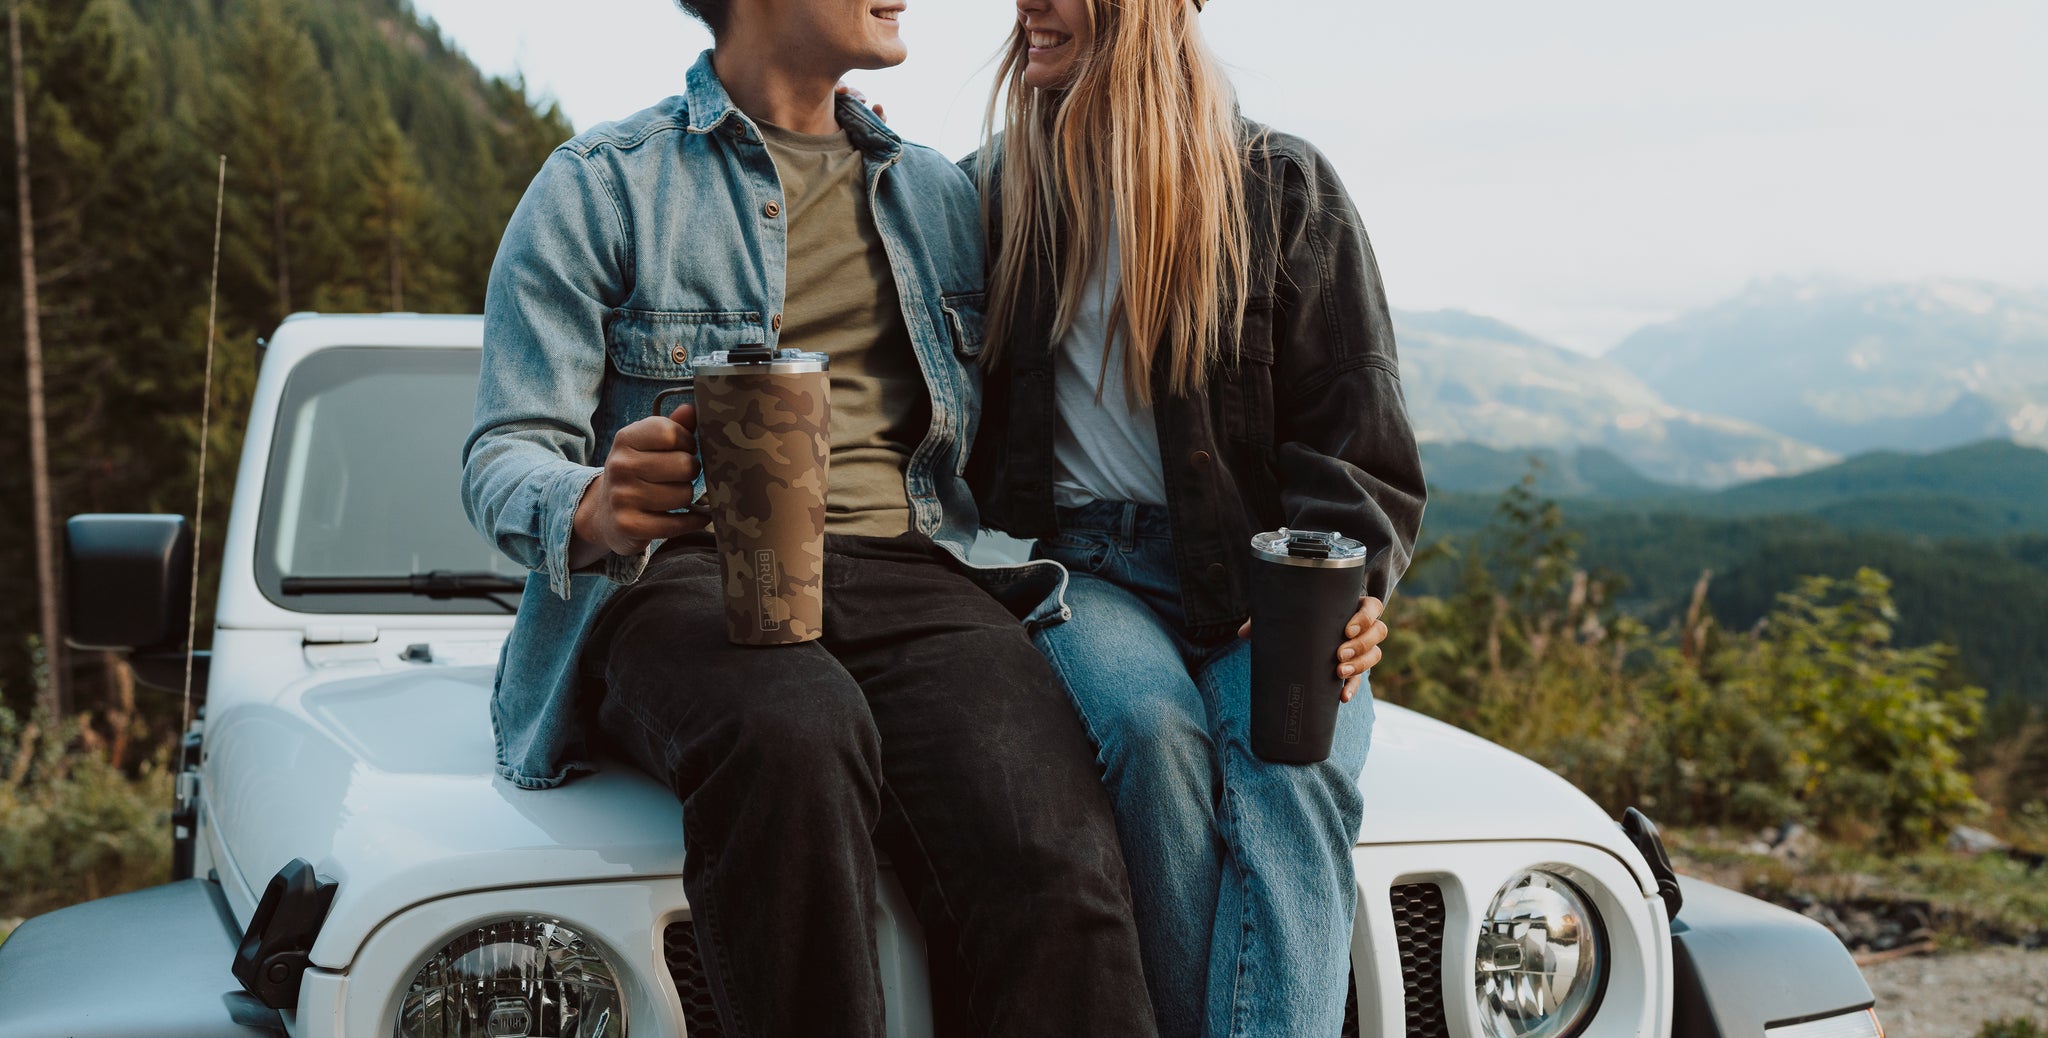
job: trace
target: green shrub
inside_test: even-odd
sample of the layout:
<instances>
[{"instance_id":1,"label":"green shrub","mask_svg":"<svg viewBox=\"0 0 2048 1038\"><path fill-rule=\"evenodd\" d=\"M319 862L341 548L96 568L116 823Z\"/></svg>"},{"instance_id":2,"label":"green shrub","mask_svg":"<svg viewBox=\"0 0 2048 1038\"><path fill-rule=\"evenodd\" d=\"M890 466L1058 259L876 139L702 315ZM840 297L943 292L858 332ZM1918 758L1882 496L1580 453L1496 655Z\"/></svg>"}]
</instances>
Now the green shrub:
<instances>
[{"instance_id":1,"label":"green shrub","mask_svg":"<svg viewBox=\"0 0 2048 1038\"><path fill-rule=\"evenodd\" d=\"M1904 648L1892 644L1896 612L1885 577L1868 569L1847 580L1807 577L1752 632L1721 631L1703 607L1708 585L1704 576L1682 623L1660 633L1615 610L1605 580L1576 567L1575 540L1555 506L1541 501L1525 486L1509 493L1486 534L1426 553L1419 565L1462 565L1458 591L1445 597L1403 597L1392 607L1386 661L1374 673L1374 693L1466 728L1553 768L1612 811L1638 805L1668 824L1758 826L1799 821L1850 839L1899 848L1925 846L1982 809L1959 751L1981 721L1983 691L1943 683L1951 653L1944 645Z\"/></svg>"},{"instance_id":2,"label":"green shrub","mask_svg":"<svg viewBox=\"0 0 2048 1038\"><path fill-rule=\"evenodd\" d=\"M1976 1033L1975 1038L2048 1038L2048 1031L2032 1020L2018 1017L2009 1017L1985 1022Z\"/></svg>"},{"instance_id":3,"label":"green shrub","mask_svg":"<svg viewBox=\"0 0 2048 1038\"><path fill-rule=\"evenodd\" d=\"M31 916L66 905L165 882L169 872L173 781L167 749L129 775L113 765L103 743L93 735L85 717L54 724L42 717L24 721L0 706L0 919Z\"/></svg>"}]
</instances>

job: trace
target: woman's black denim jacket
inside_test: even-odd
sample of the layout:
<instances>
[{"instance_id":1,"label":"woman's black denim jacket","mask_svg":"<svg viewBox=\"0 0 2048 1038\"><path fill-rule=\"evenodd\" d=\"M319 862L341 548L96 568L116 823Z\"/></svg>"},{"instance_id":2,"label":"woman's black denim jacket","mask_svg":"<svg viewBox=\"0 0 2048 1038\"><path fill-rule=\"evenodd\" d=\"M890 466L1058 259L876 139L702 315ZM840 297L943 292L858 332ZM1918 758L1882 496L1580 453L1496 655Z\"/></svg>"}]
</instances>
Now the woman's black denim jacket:
<instances>
[{"instance_id":1,"label":"woman's black denim jacket","mask_svg":"<svg viewBox=\"0 0 2048 1038\"><path fill-rule=\"evenodd\" d=\"M1427 498L1420 459L1401 393L1394 336L1378 270L1359 216L1328 160L1307 142L1245 121L1248 148L1247 201L1253 229L1253 295L1237 341L1227 342L1207 389L1187 398L1170 396L1155 373L1155 406L1186 631L1204 641L1233 632L1249 614L1250 539L1257 533L1282 527L1337 531L1373 546L1392 543L1389 562L1368 579L1368 593L1386 598L1411 560ZM995 368L986 380L984 409L966 473L986 526L1026 539L1056 533L1055 503L1053 322L1059 269L1044 249L1029 270ZM975 157L962 163L973 175Z\"/></svg>"}]
</instances>

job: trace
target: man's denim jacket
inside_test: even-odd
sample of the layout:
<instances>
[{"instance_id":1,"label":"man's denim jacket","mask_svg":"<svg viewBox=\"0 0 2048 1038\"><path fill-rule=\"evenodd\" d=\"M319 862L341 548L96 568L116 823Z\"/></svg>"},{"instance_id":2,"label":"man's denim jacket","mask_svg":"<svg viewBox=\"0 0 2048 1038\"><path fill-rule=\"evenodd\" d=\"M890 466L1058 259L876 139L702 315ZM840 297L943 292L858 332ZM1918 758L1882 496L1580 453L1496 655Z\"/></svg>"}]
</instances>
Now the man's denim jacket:
<instances>
[{"instance_id":1,"label":"man's denim jacket","mask_svg":"<svg viewBox=\"0 0 2048 1038\"><path fill-rule=\"evenodd\" d=\"M734 106L705 53L687 75L686 93L622 121L587 131L552 153L512 217L491 273L475 424L464 451L464 505L473 524L507 556L532 570L514 628L501 657L492 704L500 774L522 788L549 788L589 765L578 655L610 590L638 579L650 555L608 557L585 573L570 571L573 514L620 428L651 414L657 392L676 386L708 352L754 343L776 345L785 295L787 223L778 175L754 122ZM864 155L872 212L893 268L905 321L931 397L932 424L905 472L915 528L964 560L976 537L979 517L962 475L979 416L984 303L983 238L974 186L955 165L934 151L905 143L862 106L842 99L837 118ZM972 571L980 583L1030 623L1062 616L1063 572L1044 564Z\"/></svg>"}]
</instances>

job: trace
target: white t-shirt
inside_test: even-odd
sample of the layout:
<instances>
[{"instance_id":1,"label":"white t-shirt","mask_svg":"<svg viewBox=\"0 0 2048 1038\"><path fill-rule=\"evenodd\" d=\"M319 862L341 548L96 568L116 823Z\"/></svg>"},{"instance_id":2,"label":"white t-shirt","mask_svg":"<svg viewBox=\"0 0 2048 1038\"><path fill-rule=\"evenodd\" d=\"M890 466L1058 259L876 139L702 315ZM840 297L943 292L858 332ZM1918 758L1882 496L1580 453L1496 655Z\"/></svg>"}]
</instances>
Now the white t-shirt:
<instances>
[{"instance_id":1,"label":"white t-shirt","mask_svg":"<svg viewBox=\"0 0 2048 1038\"><path fill-rule=\"evenodd\" d=\"M1126 334L1121 326L1111 329L1111 308L1120 275L1120 255L1114 238L1110 239L1099 275L1088 279L1072 328L1056 347L1054 391L1059 421L1054 446L1059 471L1054 487L1056 505L1068 508L1096 501L1126 501L1155 505L1166 505L1165 479L1153 409L1132 410L1125 393Z\"/></svg>"}]
</instances>

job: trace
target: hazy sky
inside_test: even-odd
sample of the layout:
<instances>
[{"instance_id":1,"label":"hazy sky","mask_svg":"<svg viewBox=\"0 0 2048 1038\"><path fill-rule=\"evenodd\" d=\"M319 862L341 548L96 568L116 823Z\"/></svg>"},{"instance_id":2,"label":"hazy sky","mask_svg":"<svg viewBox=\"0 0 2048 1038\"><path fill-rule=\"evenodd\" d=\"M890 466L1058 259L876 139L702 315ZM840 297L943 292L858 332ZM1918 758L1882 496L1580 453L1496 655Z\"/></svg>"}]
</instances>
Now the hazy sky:
<instances>
[{"instance_id":1,"label":"hazy sky","mask_svg":"<svg viewBox=\"0 0 2048 1038\"><path fill-rule=\"evenodd\" d=\"M1457 307L1493 315L1570 347L1599 353L1639 326L1724 297L1758 276L1827 274L1866 279L1973 278L2048 289L2048 4L2038 0L1727 0L1714 4L1649 4L1636 0L1400 0L1212 0L1202 23L1234 74L1248 115L1308 138L1333 158L1368 223L1393 304L1410 309ZM709 37L665 0L413 0L489 73L524 74L534 91L556 98L579 129L627 114L681 89L682 75ZM957 156L977 145L994 54L1016 12L1011 0L912 0L903 22L912 57L903 68L850 76L904 134Z\"/></svg>"}]
</instances>

